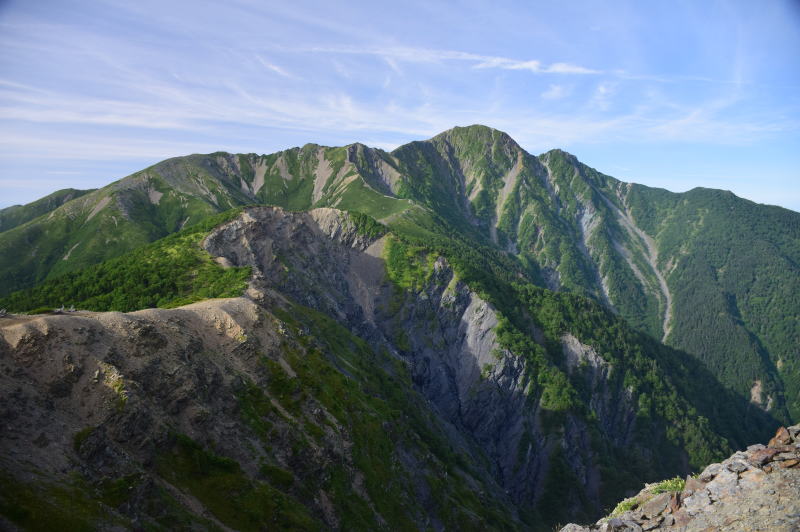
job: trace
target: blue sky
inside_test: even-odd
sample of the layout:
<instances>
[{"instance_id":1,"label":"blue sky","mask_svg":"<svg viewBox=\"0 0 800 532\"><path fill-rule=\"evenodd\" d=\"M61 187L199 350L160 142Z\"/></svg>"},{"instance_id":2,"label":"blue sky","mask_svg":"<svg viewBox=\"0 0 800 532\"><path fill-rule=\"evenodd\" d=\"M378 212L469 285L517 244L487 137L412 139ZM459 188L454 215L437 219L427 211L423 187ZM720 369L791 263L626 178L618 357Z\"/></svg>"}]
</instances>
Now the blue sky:
<instances>
[{"instance_id":1,"label":"blue sky","mask_svg":"<svg viewBox=\"0 0 800 532\"><path fill-rule=\"evenodd\" d=\"M61 187L96 188L170 156L217 151L268 153L309 142L337 146L357 141L387 149L430 136L454 126L481 123L506 131L533 154L561 147L602 172L626 180L682 192L696 186L728 189L743 197L800 211L800 1L690 1L416 2L272 2L0 0L0 206L29 202Z\"/></svg>"}]
</instances>

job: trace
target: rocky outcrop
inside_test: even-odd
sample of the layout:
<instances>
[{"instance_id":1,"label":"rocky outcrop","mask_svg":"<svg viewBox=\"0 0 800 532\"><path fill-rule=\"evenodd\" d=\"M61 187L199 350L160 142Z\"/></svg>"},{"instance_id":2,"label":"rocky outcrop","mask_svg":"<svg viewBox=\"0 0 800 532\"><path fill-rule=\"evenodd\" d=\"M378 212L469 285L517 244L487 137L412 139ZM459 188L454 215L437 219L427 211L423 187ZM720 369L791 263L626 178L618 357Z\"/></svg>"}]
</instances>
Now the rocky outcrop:
<instances>
[{"instance_id":1,"label":"rocky outcrop","mask_svg":"<svg viewBox=\"0 0 800 532\"><path fill-rule=\"evenodd\" d=\"M95 528L107 528L114 521L155 528L167 511L190 517L194 528L240 528L234 516L259 493L282 508L266 515L273 520L282 516L297 529L409 527L441 530L465 521L484 529L491 511L511 528L518 526L517 510L471 434L443 417L444 410L420 396L396 345L395 330L381 323L395 288L388 282L381 251L385 238L365 237L347 214L330 208L292 214L277 208L254 208L213 232L203 243L224 265L253 265L254 277L244 298L203 302L172 310L154 309L125 314L78 312L61 315L3 317L0 326L0 480L18 487L0 495L0 514L19 504L23 523L35 505L50 509L63 486L77 502L106 497L108 489L124 484L126 491L87 512ZM471 367L493 355L492 312L462 286L458 291L465 307L454 313L446 341L466 384L472 381ZM247 499L228 508L203 486L209 480L198 471L189 483L180 467L186 454L208 461L206 470L222 464ZM475 502L453 504L455 491ZM81 484L72 486L71 477L80 477Z\"/></svg>"},{"instance_id":2,"label":"rocky outcrop","mask_svg":"<svg viewBox=\"0 0 800 532\"><path fill-rule=\"evenodd\" d=\"M410 383L388 373L392 360L368 350L359 352L341 329L327 327L328 339L312 326L290 325L281 300L255 301L240 298L203 302L172 310L155 309L126 314L78 312L63 315L1 318L0 329L0 479L7 488L0 493L0 515L11 516L24 529L42 527L42 514L60 521L74 509L83 529L147 528L164 529L164 523L181 523L192 529L263 529L272 521L292 523L296 529L336 529L366 522L372 527L414 523L414 527L441 530L466 511L477 525L486 519L466 508L445 510L435 497L450 498L455 487L465 493L483 493L486 507L499 511L513 524L515 511L502 490L470 455L458 453L472 473L466 473L441 450L466 445L442 426L428 405L414 393ZM267 521L234 516L251 508L260 496L279 505L263 511ZM393 485L378 484L375 474L384 467ZM403 508L404 520L385 514L390 507ZM338 351L328 346L333 335L346 344ZM187 459L196 460L199 468L186 477ZM0 529L17 530L17 525L0 520ZM428 483L447 474L446 485ZM226 485L238 486L233 494L223 491ZM406 503L389 499L402 494ZM63 507L65 495L75 502ZM353 521L354 503L360 520ZM303 519L286 521L299 514Z\"/></svg>"},{"instance_id":3,"label":"rocky outcrop","mask_svg":"<svg viewBox=\"0 0 800 532\"><path fill-rule=\"evenodd\" d=\"M78 471L91 492L131 478L131 495L122 507L105 508L108 519L152 524L159 518L150 511L157 485L164 488L173 506L214 521L216 502L192 490L162 464L166 454L195 445L234 461L248 483L264 482L264 463L295 478L280 489L306 506L309 515L333 529L348 523L342 496L357 496L370 507L376 523L397 523L382 515L380 494L365 467L390 467L404 488L398 493L413 494L416 527L439 529L453 526L460 511L445 510L437 500L453 490L477 494L485 507L498 509L508 523L518 522L516 506L532 507L540 496L551 450L559 443L542 432L523 359L499 348L494 330L499 320L493 307L456 280L447 260L437 259L431 277L419 293L401 293L388 281L382 253L386 238L365 237L346 213L326 208L298 214L268 207L251 209L209 234L203 245L225 265L251 265L254 273L246 298L204 302L172 310L153 309L128 314L79 312L55 316L6 316L0 324L0 418L9 428L0 435L0 474L48 499L54 495L38 483L61 484ZM385 391L370 382L384 373L397 373L394 362L408 368L409 380L394 397L407 397L401 421L377 410L357 415L378 419L381 437L400 431L380 465L364 466L371 455L360 429L345 419L319 390L319 375L303 374L301 365L321 349L335 371L380 397ZM320 334L323 317L369 342L372 355L324 350L330 339ZM298 303L322 313L310 323L293 331L280 317ZM333 487L327 481L334 473L342 475L349 488ZM287 379L310 387L285 398L282 389L299 390ZM478 509L468 511L474 523L483 523ZM444 486L430 483L444 474L448 480ZM372 367L369 376L357 368L365 363ZM77 487L76 499L91 497Z\"/></svg>"},{"instance_id":4,"label":"rocky outcrop","mask_svg":"<svg viewBox=\"0 0 800 532\"><path fill-rule=\"evenodd\" d=\"M698 531L720 530L743 531L767 530L772 531L800 531L800 431L800 424L787 428L781 427L767 445L756 444L734 454L722 462L709 465L698 476L688 476L682 483L678 479L648 486L635 496L622 502L615 513L588 527L572 524L565 526L560 532L635 532L655 530Z\"/></svg>"},{"instance_id":5,"label":"rocky outcrop","mask_svg":"<svg viewBox=\"0 0 800 532\"><path fill-rule=\"evenodd\" d=\"M296 301L337 318L353 332L394 353L408 364L412 381L450 428L452 441L463 451L487 459L490 472L517 503L532 504L540 493L552 442L547 442L539 426L537 410L528 397L530 382L523 359L499 347L493 330L499 321L493 307L456 279L447 261L440 257L434 264L430 277L417 293L402 294L389 282L381 253L386 239L369 239L359 235L344 213L331 209L316 209L306 213L289 213L273 208L255 208L211 234L204 243L212 254L223 256L233 265L254 267L253 289L260 294L279 290Z\"/></svg>"},{"instance_id":6,"label":"rocky outcrop","mask_svg":"<svg viewBox=\"0 0 800 532\"><path fill-rule=\"evenodd\" d=\"M561 436L542 426L539 402L541 390L524 357L501 347L494 332L499 320L496 309L461 282L443 256L433 260L431 270L412 292L399 291L388 279L382 254L387 238L371 239L359 234L345 212L322 208L303 213L289 213L275 207L249 208L242 216L220 227L205 240L205 248L234 266L251 266L255 270L251 290L254 294L278 292L337 319L355 334L369 340L377 349L384 348L407 363L415 388L424 395L451 432L449 437L460 451L485 461L488 472L517 505L533 507L543 492L553 453L562 453L581 486L581 495L565 503L576 508L587 505L599 512L599 467L591 443L590 429L580 417L569 414ZM630 446L636 410L624 390L612 390L607 380L612 368L589 347L570 336L565 338L563 348L568 357L587 357L594 371L585 374L592 391L592 405L604 436L616 447Z\"/></svg>"},{"instance_id":7,"label":"rocky outcrop","mask_svg":"<svg viewBox=\"0 0 800 532\"><path fill-rule=\"evenodd\" d=\"M591 391L589 405L592 411L596 412L606 437L615 443L618 447L623 448L631 444L635 427L635 412L631 395L628 390L615 389L610 380L615 368L599 355L593 347L582 343L574 336L570 334L564 334L561 340L563 352L565 356L568 373L574 376L578 373L582 376L586 386Z\"/></svg>"}]
</instances>

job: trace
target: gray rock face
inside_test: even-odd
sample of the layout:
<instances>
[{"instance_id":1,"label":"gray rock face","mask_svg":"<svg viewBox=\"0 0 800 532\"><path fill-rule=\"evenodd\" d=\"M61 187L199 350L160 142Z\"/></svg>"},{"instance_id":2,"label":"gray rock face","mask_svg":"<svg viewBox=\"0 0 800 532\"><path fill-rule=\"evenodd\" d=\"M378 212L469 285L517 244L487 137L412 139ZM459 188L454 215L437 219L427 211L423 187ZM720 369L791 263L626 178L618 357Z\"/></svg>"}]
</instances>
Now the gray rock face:
<instances>
[{"instance_id":1,"label":"gray rock face","mask_svg":"<svg viewBox=\"0 0 800 532\"><path fill-rule=\"evenodd\" d=\"M745 451L739 451L721 463L708 465L697 478L688 477L682 492L654 494L654 485L649 485L632 499L628 500L635 509L613 517L602 519L592 526L567 525L560 531L602 531L635 528L627 523L631 519L643 530L678 530L682 532L718 530L763 530L793 532L800 529L800 451L796 445L800 440L800 425L787 428L781 427L768 445L752 445Z\"/></svg>"},{"instance_id":2,"label":"gray rock face","mask_svg":"<svg viewBox=\"0 0 800 532\"><path fill-rule=\"evenodd\" d=\"M662 493L657 495L642 505L642 514L647 519L651 519L661 514L667 507L672 496L668 493Z\"/></svg>"},{"instance_id":3,"label":"gray rock face","mask_svg":"<svg viewBox=\"0 0 800 532\"><path fill-rule=\"evenodd\" d=\"M236 265L253 265L256 277L252 284L257 293L279 289L301 303L341 319L354 332L395 353L409 363L414 384L461 438L474 443L488 459L496 479L516 503L531 504L540 494L554 444L541 427L531 379L524 359L500 347L494 329L499 322L495 309L455 278L453 271L442 257L435 261L431 278L412 295L403 297L401 302L387 278L381 257L385 239L374 242L359 236L338 210L322 209L288 215L275 208L255 208L208 236L205 245L209 252ZM575 372L588 367L586 378L595 392L592 399L603 433L618 446L628 445L635 417L633 408L625 394L609 388L607 380L612 368L588 346L568 335L563 340L564 351ZM591 501L599 504L599 470L594 462L587 427L576 418L565 423L564 454ZM291 263L291 271L284 271L283 263Z\"/></svg>"},{"instance_id":4,"label":"gray rock face","mask_svg":"<svg viewBox=\"0 0 800 532\"><path fill-rule=\"evenodd\" d=\"M720 464L711 464L705 468L698 478L703 482L707 482L711 480L722 470L723 466Z\"/></svg>"},{"instance_id":5,"label":"gray rock face","mask_svg":"<svg viewBox=\"0 0 800 532\"><path fill-rule=\"evenodd\" d=\"M601 426L605 436L621 447L628 445L631 440L631 434L635 427L635 412L629 395L623 390L615 389L610 385L609 380L614 369L590 346L583 344L571 334L565 334L561 340L568 370L572 374L578 373L583 375L586 385L592 392L590 406L602 421Z\"/></svg>"},{"instance_id":6,"label":"gray rock face","mask_svg":"<svg viewBox=\"0 0 800 532\"><path fill-rule=\"evenodd\" d=\"M702 490L694 493L683 501L683 507L690 516L694 515L711 504L711 499L708 491Z\"/></svg>"},{"instance_id":7,"label":"gray rock face","mask_svg":"<svg viewBox=\"0 0 800 532\"><path fill-rule=\"evenodd\" d=\"M738 474L727 469L723 469L706 487L705 491L699 493L708 493L712 501L716 502L722 499L736 494L738 490Z\"/></svg>"},{"instance_id":8,"label":"gray rock face","mask_svg":"<svg viewBox=\"0 0 800 532\"><path fill-rule=\"evenodd\" d=\"M348 497L376 505L375 484L366 487L364 465L355 454L354 424L318 397L316 391L291 388L305 360L325 356L313 349L303 350L304 332L291 330L272 312L276 307L238 298L197 303L174 310L152 309L128 314L79 312L71 315L12 318L0 330L0 476L4 485L0 500L5 506L10 487L34 491L54 484L72 490L71 478L80 478L86 493L78 486L68 493L79 502L124 482L126 490L113 496L126 502L100 512L110 522L135 522L150 526L158 519L188 519L195 529L232 529L214 520L215 507L195 498L188 486L164 472L164 460L179 460L171 454L177 434L190 438L199 449L209 449L241 470L241 482L262 482L265 464L280 472L283 489L302 499L309 512L330 530L339 527L343 505L328 488L327 478L336 471L346 480L338 488ZM408 386L402 390L418 410L423 426L367 409L357 414L381 420L380 430L395 435L396 452L388 462L411 494L420 485L419 500L407 503L420 511L407 518L420 527L444 528L425 480L446 475L439 457L420 444L425 431L409 439L404 436L423 428L436 436L448 430L427 403ZM450 470L447 482L460 485L469 493L482 493L486 504L499 508L514 523L514 506L488 471L468 458L479 453L455 431L442 440L464 448L473 474ZM353 374L352 382L360 383L347 359L326 354ZM310 495L294 488L302 480L305 486L324 486ZM392 362L377 355L369 361L379 366ZM20 488L45 479L44 487ZM288 356L290 348L298 352L295 361ZM284 397L276 381L290 391ZM4 530L16 530L0 521Z\"/></svg>"},{"instance_id":9,"label":"gray rock face","mask_svg":"<svg viewBox=\"0 0 800 532\"><path fill-rule=\"evenodd\" d=\"M178 433L237 462L248 479L258 479L265 461L300 478L326 478L334 466L344 468L354 494L372 505L353 451L355 435L332 411L315 401L313 390L297 405L268 394L258 408L268 412L270 442L266 447L243 419L242 397L252 389L267 390L274 376L264 377L264 365L293 378L299 370L287 361L287 347L307 333L294 331L272 312L293 301L323 313L369 343L382 365L406 367L413 387L426 399L419 415L433 423L431 433L444 440L449 453L465 457L471 473L445 470L434 456L421 456L414 446L399 447L392 463L403 482L412 482L418 514L408 517L420 527L440 530L446 526L435 511L429 479L447 478L446 487L466 482L465 493L480 494L481 504L496 506L513 523L517 507L533 508L542 491L552 454L558 447L594 501L599 480L587 428L577 419L567 418L562 440L546 433L541 426L537 395L524 358L502 349L496 340L497 312L458 280L445 260L437 259L429 280L414 293L399 293L387 279L382 252L386 240L363 237L345 213L329 209L294 214L271 208L253 208L211 234L203 244L224 265L251 265L254 273L245 298L204 302L173 310L154 309L127 314L79 312L61 316L3 318L0 342L0 421L14 429L0 432L0 468L16 477L31 469L58 482L77 468L90 482L100 484L123 477L140 478L141 502L126 503L126 515L147 521L150 495L160 486L179 501L174 506L198 515L213 515L202 503L152 471ZM321 491L305 502L315 517L334 529L341 518L329 492ZM357 380L347 361L332 360L344 377ZM388 433L404 423L386 418L380 428ZM602 419L603 426L614 432L617 421ZM578 492L565 505L578 505Z\"/></svg>"}]
</instances>

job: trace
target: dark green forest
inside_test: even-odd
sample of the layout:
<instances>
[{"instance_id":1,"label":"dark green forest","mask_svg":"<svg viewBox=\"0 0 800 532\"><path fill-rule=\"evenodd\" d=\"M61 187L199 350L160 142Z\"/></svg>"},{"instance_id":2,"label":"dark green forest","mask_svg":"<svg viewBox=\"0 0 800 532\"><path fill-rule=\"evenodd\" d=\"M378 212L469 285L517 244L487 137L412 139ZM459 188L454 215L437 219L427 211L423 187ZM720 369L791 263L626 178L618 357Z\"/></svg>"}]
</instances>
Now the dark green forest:
<instances>
[{"instance_id":1,"label":"dark green forest","mask_svg":"<svg viewBox=\"0 0 800 532\"><path fill-rule=\"evenodd\" d=\"M250 276L250 268L223 268L214 262L211 256L200 247L200 242L212 228L237 216L242 209L236 209L207 218L201 222L174 234L113 259L44 282L36 287L16 292L0 299L0 308L5 308L10 312L42 313L51 311L62 306L82 310L127 312L147 308L170 308L209 298L234 297L241 295Z\"/></svg>"}]
</instances>

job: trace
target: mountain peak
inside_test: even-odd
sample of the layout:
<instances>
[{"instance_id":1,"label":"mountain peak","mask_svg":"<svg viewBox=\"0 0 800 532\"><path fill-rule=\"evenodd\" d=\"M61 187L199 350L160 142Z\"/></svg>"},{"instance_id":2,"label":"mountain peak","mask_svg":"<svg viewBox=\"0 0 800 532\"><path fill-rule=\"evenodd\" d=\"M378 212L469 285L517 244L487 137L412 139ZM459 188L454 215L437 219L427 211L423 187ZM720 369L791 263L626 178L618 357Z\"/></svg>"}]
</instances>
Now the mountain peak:
<instances>
[{"instance_id":1,"label":"mountain peak","mask_svg":"<svg viewBox=\"0 0 800 532\"><path fill-rule=\"evenodd\" d=\"M556 148L549 150L541 155L540 157L548 159L552 157L557 157L565 159L571 163L574 164L580 163L576 156L564 150Z\"/></svg>"},{"instance_id":2,"label":"mountain peak","mask_svg":"<svg viewBox=\"0 0 800 532\"><path fill-rule=\"evenodd\" d=\"M513 143L513 145L518 146L511 136L500 130L481 124L474 124L467 126L457 126L442 132L431 138L430 141L441 140L446 140L452 142L467 141L481 141L493 143Z\"/></svg>"}]
</instances>

